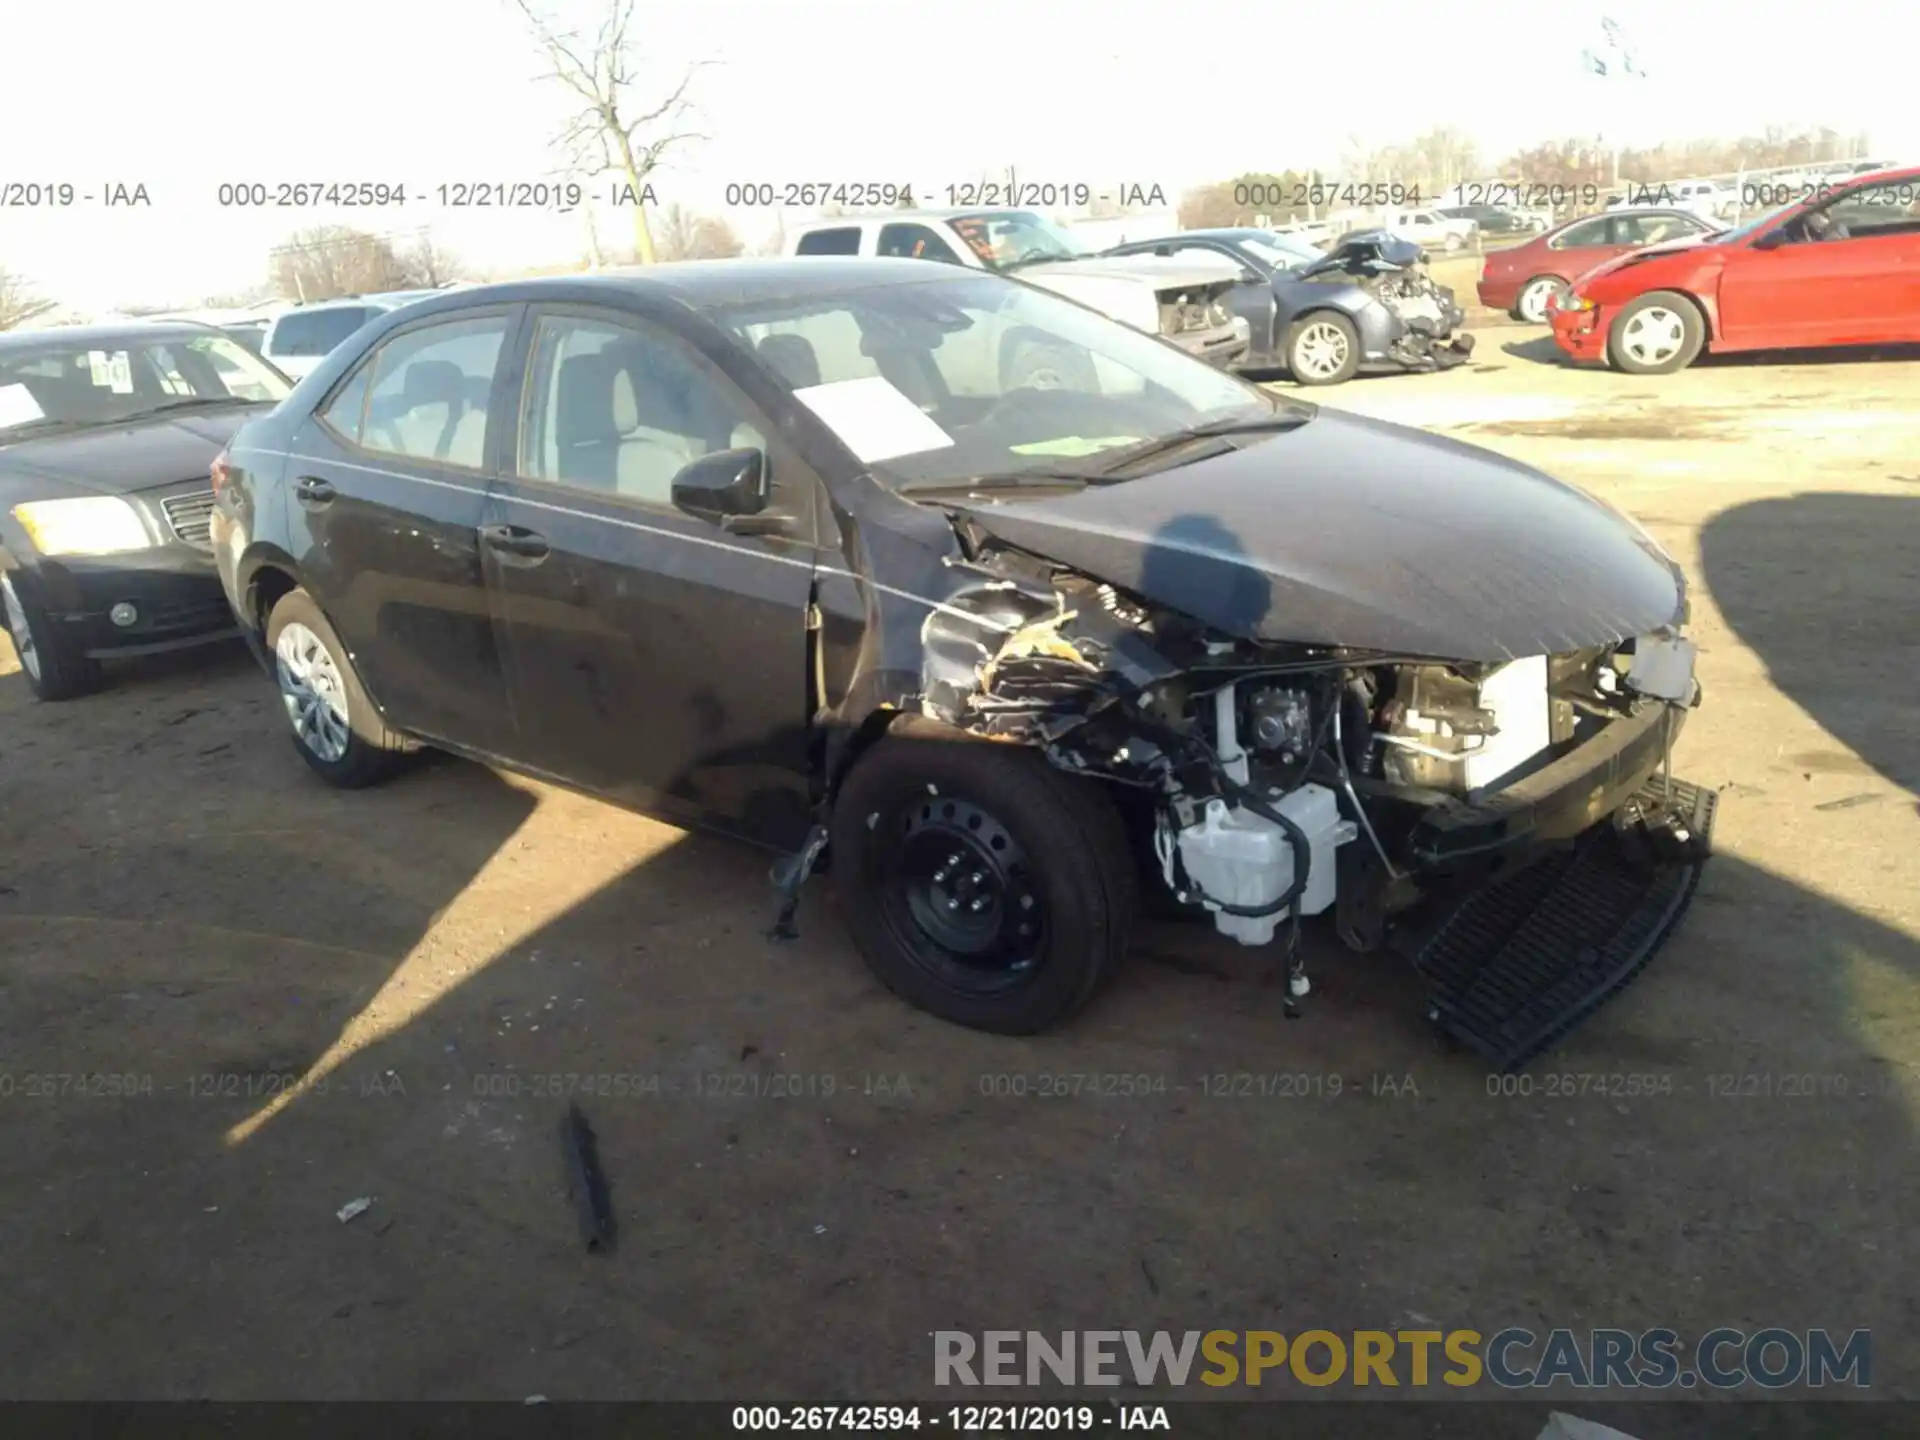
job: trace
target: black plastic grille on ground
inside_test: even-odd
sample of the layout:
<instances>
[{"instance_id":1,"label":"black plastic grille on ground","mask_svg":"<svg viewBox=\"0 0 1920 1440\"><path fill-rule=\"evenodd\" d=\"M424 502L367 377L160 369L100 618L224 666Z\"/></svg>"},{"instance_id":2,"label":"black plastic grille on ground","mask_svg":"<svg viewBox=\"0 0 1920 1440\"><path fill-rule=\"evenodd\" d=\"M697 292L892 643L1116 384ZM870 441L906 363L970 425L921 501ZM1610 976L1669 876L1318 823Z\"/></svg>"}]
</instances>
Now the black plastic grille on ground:
<instances>
[{"instance_id":1,"label":"black plastic grille on ground","mask_svg":"<svg viewBox=\"0 0 1920 1440\"><path fill-rule=\"evenodd\" d=\"M1671 813L1689 835L1676 845L1671 819L1656 818L1651 832L1640 826L1624 835L1609 824L1592 830L1571 848L1467 897L1418 951L1414 964L1432 984L1431 1016L1444 1032L1479 1053L1501 1072L1514 1070L1548 1047L1640 972L1672 931L1692 898L1710 839L1716 797L1713 792L1675 779ZM1663 789L1656 777L1633 800L1643 814L1660 817ZM1636 855L1637 841L1650 841L1655 860Z\"/></svg>"}]
</instances>

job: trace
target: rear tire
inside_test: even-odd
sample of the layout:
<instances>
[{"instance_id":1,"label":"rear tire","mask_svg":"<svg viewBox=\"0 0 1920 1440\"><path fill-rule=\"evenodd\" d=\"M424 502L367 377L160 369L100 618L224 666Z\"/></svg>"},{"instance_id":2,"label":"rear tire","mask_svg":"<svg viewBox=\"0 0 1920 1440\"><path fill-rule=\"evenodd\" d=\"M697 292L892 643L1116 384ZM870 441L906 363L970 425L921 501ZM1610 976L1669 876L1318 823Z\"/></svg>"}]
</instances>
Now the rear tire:
<instances>
[{"instance_id":1,"label":"rear tire","mask_svg":"<svg viewBox=\"0 0 1920 1440\"><path fill-rule=\"evenodd\" d=\"M12 570L0 575L0 612L15 647L23 673L36 699L51 703L78 697L97 687L102 674L99 663L75 651L51 621L39 600L32 576Z\"/></svg>"},{"instance_id":2,"label":"rear tire","mask_svg":"<svg viewBox=\"0 0 1920 1440\"><path fill-rule=\"evenodd\" d=\"M1343 314L1322 310L1303 316L1290 327L1286 347L1286 366L1291 377L1300 385L1331 385L1345 382L1355 374L1360 363L1361 349L1356 327Z\"/></svg>"},{"instance_id":3,"label":"rear tire","mask_svg":"<svg viewBox=\"0 0 1920 1440\"><path fill-rule=\"evenodd\" d=\"M833 887L854 942L873 973L897 995L940 1019L997 1034L1030 1034L1053 1027L1081 1007L1123 959L1136 902L1133 860L1118 812L1099 782L1066 775L1032 750L972 740L953 731L918 727L883 739L853 766L835 802L831 825Z\"/></svg>"},{"instance_id":4,"label":"rear tire","mask_svg":"<svg viewBox=\"0 0 1920 1440\"><path fill-rule=\"evenodd\" d=\"M334 786L353 790L380 782L395 771L413 744L386 725L358 678L344 644L306 590L294 589L276 601L268 621L266 639L296 750L313 770Z\"/></svg>"},{"instance_id":5,"label":"rear tire","mask_svg":"<svg viewBox=\"0 0 1920 1440\"><path fill-rule=\"evenodd\" d=\"M1637 375L1669 374L1684 368L1698 356L1706 340L1706 322L1693 299L1681 293L1660 291L1640 296L1623 308L1610 327L1607 350L1611 365L1622 372Z\"/></svg>"},{"instance_id":6,"label":"rear tire","mask_svg":"<svg viewBox=\"0 0 1920 1440\"><path fill-rule=\"evenodd\" d=\"M1511 317L1524 323L1543 324L1548 320L1546 305L1551 296L1566 292L1566 282L1558 276L1538 276L1529 280L1521 289L1511 312Z\"/></svg>"}]
</instances>

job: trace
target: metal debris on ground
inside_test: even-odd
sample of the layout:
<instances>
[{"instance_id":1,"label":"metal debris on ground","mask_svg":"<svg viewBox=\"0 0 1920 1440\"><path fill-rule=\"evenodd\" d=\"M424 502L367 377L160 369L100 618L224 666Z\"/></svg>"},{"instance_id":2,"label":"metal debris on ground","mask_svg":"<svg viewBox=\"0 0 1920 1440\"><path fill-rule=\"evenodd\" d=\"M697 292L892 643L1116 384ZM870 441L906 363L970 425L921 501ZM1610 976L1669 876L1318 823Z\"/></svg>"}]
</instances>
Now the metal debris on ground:
<instances>
[{"instance_id":1,"label":"metal debris on ground","mask_svg":"<svg viewBox=\"0 0 1920 1440\"><path fill-rule=\"evenodd\" d=\"M374 1202L373 1197L360 1197L349 1201L336 1212L338 1220L342 1223L350 1222L370 1208Z\"/></svg>"},{"instance_id":2,"label":"metal debris on ground","mask_svg":"<svg viewBox=\"0 0 1920 1440\"><path fill-rule=\"evenodd\" d=\"M595 1136L577 1104L570 1104L561 1128L563 1153L569 1189L584 1244L590 1252L604 1252L612 1249L615 1237L615 1225L608 1184L600 1165Z\"/></svg>"}]
</instances>

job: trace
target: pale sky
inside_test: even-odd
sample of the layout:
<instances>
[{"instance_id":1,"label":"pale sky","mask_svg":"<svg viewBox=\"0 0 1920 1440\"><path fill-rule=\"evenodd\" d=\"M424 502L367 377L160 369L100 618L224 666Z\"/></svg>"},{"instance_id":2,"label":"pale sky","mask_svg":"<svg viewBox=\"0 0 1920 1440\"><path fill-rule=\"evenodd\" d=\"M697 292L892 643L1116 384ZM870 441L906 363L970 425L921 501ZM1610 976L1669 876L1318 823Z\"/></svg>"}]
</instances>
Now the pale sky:
<instances>
[{"instance_id":1,"label":"pale sky","mask_svg":"<svg viewBox=\"0 0 1920 1440\"><path fill-rule=\"evenodd\" d=\"M772 232L774 212L722 210L728 180L912 182L924 195L1012 163L1025 179L1182 188L1250 170L1333 168L1347 139L1392 144L1441 122L1474 134L1488 162L1537 139L1604 132L1628 146L1816 123L1870 134L1875 157L1920 159L1920 109L1913 97L1920 9L1883 0L1826 0L1814 29L1799 6L1474 0L1283 6L1228 0L933 4L907 0L641 0L637 32L656 61L647 93L663 97L692 60L714 61L694 81L696 140L654 178L659 199L726 216L750 244ZM7 8L0 87L0 185L70 180L81 193L144 183L151 208L0 209L0 261L49 297L87 311L131 304L185 304L261 280L269 248L303 225L350 222L403 238L423 228L475 269L564 263L586 253L583 217L494 210L447 212L431 196L441 182L539 180L552 174L551 141L570 111L509 0L321 0L321 4L14 0ZM222 209L216 200L222 181L402 182L422 202L366 214ZM1598 44L1602 12L1626 26L1649 78L1606 83L1579 75L1579 49ZM597 20L605 0L554 0L562 15ZM625 241L631 226L609 210L598 221L603 242Z\"/></svg>"}]
</instances>

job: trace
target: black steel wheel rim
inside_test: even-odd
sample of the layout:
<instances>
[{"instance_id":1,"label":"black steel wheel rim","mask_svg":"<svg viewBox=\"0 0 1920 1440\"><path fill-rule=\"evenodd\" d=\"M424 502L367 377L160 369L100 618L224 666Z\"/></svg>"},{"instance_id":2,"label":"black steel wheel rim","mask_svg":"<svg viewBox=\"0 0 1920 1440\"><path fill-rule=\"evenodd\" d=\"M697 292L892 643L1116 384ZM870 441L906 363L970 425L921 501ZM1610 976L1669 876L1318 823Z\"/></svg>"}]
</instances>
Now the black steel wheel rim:
<instances>
[{"instance_id":1,"label":"black steel wheel rim","mask_svg":"<svg viewBox=\"0 0 1920 1440\"><path fill-rule=\"evenodd\" d=\"M956 991L979 995L1000 994L1030 982L1039 969L1047 938L1047 918L1030 855L1015 834L990 809L966 797L928 793L899 806L891 824L873 831L876 890L882 915L895 944L917 967Z\"/></svg>"}]
</instances>

